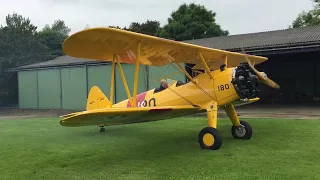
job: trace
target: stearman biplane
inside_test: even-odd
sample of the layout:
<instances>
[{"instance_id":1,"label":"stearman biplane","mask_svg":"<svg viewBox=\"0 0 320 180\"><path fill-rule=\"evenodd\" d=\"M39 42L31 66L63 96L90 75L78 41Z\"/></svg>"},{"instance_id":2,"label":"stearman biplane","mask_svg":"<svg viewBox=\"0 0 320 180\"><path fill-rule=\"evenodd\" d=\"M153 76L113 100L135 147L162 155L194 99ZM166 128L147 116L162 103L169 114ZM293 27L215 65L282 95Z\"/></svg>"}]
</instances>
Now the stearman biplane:
<instances>
[{"instance_id":1,"label":"stearman biplane","mask_svg":"<svg viewBox=\"0 0 320 180\"><path fill-rule=\"evenodd\" d=\"M63 44L63 51L68 55L73 57L112 62L110 98L108 99L97 86L92 87L88 95L86 110L61 116L60 124L68 127L95 125L101 127L101 131L105 131L104 126L163 120L203 112L207 114L208 125L199 132L199 143L202 148L214 150L219 149L222 144L222 138L217 128L217 114L218 108L223 108L232 122L231 132L233 137L239 139L250 139L252 135L252 128L248 122L239 120L234 107L251 103L258 101L259 81L275 88L280 88L277 84L268 78L266 74L255 69L253 65L265 62L268 58L243 54L189 44L122 30L110 28L91 28L76 33L67 38ZM160 66L174 63L188 79L187 83L174 82L161 92L153 89L137 94L139 65ZM114 82L116 65L118 67L128 98L118 103L114 104ZM120 63L135 64L133 93L131 95ZM188 74L182 64L194 64L193 70L200 73L194 77Z\"/></svg>"}]
</instances>

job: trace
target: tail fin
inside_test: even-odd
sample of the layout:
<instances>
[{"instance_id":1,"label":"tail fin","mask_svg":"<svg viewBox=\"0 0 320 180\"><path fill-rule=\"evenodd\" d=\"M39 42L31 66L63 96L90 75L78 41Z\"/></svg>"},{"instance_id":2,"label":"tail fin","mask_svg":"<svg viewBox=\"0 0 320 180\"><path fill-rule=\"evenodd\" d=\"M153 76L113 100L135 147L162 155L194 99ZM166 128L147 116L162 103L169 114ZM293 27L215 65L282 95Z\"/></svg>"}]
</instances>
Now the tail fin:
<instances>
[{"instance_id":1,"label":"tail fin","mask_svg":"<svg viewBox=\"0 0 320 180\"><path fill-rule=\"evenodd\" d=\"M104 94L100 89L99 87L95 86L93 86L90 90L88 97L87 102L86 110L90 110L103 108L110 107L111 104L107 97Z\"/></svg>"}]
</instances>

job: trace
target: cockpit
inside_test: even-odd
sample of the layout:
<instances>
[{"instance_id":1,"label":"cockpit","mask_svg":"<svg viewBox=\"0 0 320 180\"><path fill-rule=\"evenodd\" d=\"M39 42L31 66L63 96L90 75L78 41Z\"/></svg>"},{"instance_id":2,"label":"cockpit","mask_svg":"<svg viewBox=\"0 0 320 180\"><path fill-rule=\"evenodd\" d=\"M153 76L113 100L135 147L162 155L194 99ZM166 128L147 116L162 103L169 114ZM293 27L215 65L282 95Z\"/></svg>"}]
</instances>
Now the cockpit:
<instances>
[{"instance_id":1,"label":"cockpit","mask_svg":"<svg viewBox=\"0 0 320 180\"><path fill-rule=\"evenodd\" d=\"M161 80L160 81L160 86L154 90L154 93L160 92L168 88L168 86L170 86L175 83L176 83L176 87L184 85L185 83L180 80L176 81L177 80L167 79L168 80L163 79Z\"/></svg>"}]
</instances>

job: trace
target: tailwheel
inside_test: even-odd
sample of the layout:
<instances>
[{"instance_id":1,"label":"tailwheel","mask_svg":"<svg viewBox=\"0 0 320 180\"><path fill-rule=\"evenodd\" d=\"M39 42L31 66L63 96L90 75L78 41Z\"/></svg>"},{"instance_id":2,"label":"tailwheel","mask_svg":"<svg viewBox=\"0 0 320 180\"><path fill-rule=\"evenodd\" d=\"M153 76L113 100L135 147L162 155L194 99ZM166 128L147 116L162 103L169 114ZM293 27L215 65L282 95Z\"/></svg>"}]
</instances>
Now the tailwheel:
<instances>
[{"instance_id":1,"label":"tailwheel","mask_svg":"<svg viewBox=\"0 0 320 180\"><path fill-rule=\"evenodd\" d=\"M240 126L237 127L233 125L231 129L232 136L236 139L241 139L246 140L251 138L252 134L252 129L251 125L248 122L244 121L240 121Z\"/></svg>"},{"instance_id":2,"label":"tailwheel","mask_svg":"<svg viewBox=\"0 0 320 180\"><path fill-rule=\"evenodd\" d=\"M104 126L100 126L100 132L105 132L105 130Z\"/></svg>"},{"instance_id":3,"label":"tailwheel","mask_svg":"<svg viewBox=\"0 0 320 180\"><path fill-rule=\"evenodd\" d=\"M220 148L222 144L222 138L220 134L217 129L216 129L212 127L206 127L201 130L199 134L199 143L202 149L205 149L216 150Z\"/></svg>"}]
</instances>

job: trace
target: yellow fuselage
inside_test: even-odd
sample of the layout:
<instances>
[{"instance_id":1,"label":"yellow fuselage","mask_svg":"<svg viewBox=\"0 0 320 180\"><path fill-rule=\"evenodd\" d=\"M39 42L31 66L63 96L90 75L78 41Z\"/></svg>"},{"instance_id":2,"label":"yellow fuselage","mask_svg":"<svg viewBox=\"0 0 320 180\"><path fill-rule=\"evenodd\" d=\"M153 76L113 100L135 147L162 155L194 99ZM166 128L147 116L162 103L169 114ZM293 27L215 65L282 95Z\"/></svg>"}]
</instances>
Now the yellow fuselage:
<instances>
[{"instance_id":1,"label":"yellow fuselage","mask_svg":"<svg viewBox=\"0 0 320 180\"><path fill-rule=\"evenodd\" d=\"M223 71L218 70L210 72L213 78L211 80L207 73L200 74L193 79L195 83L191 82L191 81L182 85L178 86L176 82L172 84L166 89L159 92L154 93L154 89L141 93L137 97L137 107L167 106L192 105L198 106L214 100L221 106L232 103L234 101L238 100L239 96L236 91L232 82L234 72L236 68L228 68ZM113 107L129 107L131 106L128 99L125 100L113 105Z\"/></svg>"}]
</instances>

